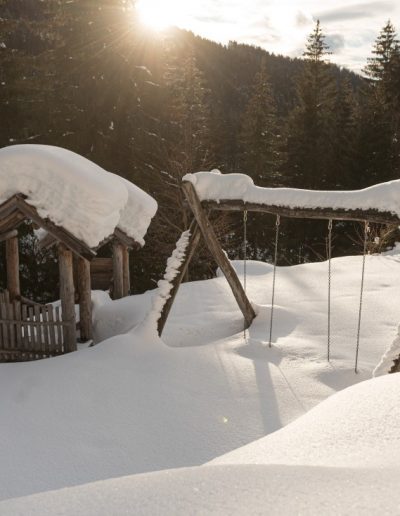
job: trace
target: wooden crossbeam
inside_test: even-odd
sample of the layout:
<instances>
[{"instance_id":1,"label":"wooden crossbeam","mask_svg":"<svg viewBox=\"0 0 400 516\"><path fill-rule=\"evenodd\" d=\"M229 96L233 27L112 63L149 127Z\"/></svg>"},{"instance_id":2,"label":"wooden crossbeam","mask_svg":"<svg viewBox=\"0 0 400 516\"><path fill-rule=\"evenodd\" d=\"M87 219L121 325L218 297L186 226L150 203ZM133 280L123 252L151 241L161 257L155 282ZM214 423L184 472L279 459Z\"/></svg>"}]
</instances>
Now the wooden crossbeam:
<instances>
[{"instance_id":1,"label":"wooden crossbeam","mask_svg":"<svg viewBox=\"0 0 400 516\"><path fill-rule=\"evenodd\" d=\"M374 223L387 224L400 224L400 218L389 212L381 212L377 210L350 210L326 208L294 208L282 206L253 203L246 203L240 200L220 200L219 202L206 200L201 203L204 209L222 211L246 211L259 212L273 214L291 218L326 219L356 221L366 221Z\"/></svg>"},{"instance_id":2,"label":"wooden crossbeam","mask_svg":"<svg viewBox=\"0 0 400 516\"><path fill-rule=\"evenodd\" d=\"M192 183L184 181L182 187L188 203L199 226L206 244L211 254L225 276L231 288L233 294L243 314L247 327L251 324L256 315L254 310L248 298L233 267L224 252L217 238L211 223L204 209L201 204L195 189Z\"/></svg>"}]
</instances>

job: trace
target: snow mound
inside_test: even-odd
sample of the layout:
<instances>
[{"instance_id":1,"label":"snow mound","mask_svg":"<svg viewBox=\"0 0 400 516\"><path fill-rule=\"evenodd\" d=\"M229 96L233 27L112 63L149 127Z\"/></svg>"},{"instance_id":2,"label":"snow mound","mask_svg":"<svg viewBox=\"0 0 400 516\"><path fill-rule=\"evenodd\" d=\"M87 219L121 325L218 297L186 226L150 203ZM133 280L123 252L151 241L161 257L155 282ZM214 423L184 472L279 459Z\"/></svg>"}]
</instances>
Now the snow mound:
<instances>
[{"instance_id":1,"label":"snow mound","mask_svg":"<svg viewBox=\"0 0 400 516\"><path fill-rule=\"evenodd\" d=\"M400 475L398 471L359 470L356 476L351 469L313 467L236 465L225 465L178 469L118 478L11 500L0 502L0 514L17 516L72 516L103 516L129 514L166 515L186 516L190 514L215 515L270 515L277 516L299 514L336 516L340 514L360 515L397 514L399 506L398 486L400 482Z\"/></svg>"},{"instance_id":2,"label":"snow mound","mask_svg":"<svg viewBox=\"0 0 400 516\"><path fill-rule=\"evenodd\" d=\"M35 207L42 218L48 218L57 225L61 226L91 247L95 247L105 238L112 234L117 226L141 243L157 207L155 201L148 195L127 181L106 171L84 157L65 149L52 146L27 144L7 147L0 149L0 203L19 193L24 194L28 203Z\"/></svg>"},{"instance_id":3,"label":"snow mound","mask_svg":"<svg viewBox=\"0 0 400 516\"><path fill-rule=\"evenodd\" d=\"M399 403L400 373L369 380L343 390L323 402L303 416L277 432L213 460L211 464L278 464L335 467L368 468L395 468L399 473L400 455L400 407Z\"/></svg>"},{"instance_id":4,"label":"snow mound","mask_svg":"<svg viewBox=\"0 0 400 516\"><path fill-rule=\"evenodd\" d=\"M400 217L400 179L376 185L362 190L348 191L325 191L284 188L264 188L255 186L252 179L248 176L243 174L221 174L217 169L210 172L200 172L184 175L183 180L193 183L201 201L241 200L246 203L252 203L285 207L310 209L325 208L352 210L376 210L382 212L389 212Z\"/></svg>"}]
</instances>

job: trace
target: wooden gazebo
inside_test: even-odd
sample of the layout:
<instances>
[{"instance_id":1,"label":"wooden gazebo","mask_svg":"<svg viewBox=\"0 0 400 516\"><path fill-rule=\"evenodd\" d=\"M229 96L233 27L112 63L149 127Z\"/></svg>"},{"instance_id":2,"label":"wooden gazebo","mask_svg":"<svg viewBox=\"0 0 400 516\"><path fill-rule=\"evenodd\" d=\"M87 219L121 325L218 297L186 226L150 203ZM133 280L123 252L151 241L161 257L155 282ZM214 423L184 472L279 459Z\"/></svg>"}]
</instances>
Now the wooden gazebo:
<instances>
[{"instance_id":1,"label":"wooden gazebo","mask_svg":"<svg viewBox=\"0 0 400 516\"><path fill-rule=\"evenodd\" d=\"M8 361L31 360L70 352L77 350L77 326L74 302L78 301L80 318L79 325L80 342L92 340L91 283L90 264L100 247L111 241L113 250L112 267L114 300L128 295L130 289L129 266L129 251L141 247L138 243L118 228L95 248L91 248L84 242L67 230L39 214L36 208L27 202L26 195L15 194L0 205L0 242L5 242L6 250L7 289L0 297L0 362ZM21 294L19 272L19 259L18 228L25 221L32 221L36 227L46 230L47 234L41 242L41 246L57 245L59 266L61 310L50 305L40 305L24 298Z\"/></svg>"}]
</instances>

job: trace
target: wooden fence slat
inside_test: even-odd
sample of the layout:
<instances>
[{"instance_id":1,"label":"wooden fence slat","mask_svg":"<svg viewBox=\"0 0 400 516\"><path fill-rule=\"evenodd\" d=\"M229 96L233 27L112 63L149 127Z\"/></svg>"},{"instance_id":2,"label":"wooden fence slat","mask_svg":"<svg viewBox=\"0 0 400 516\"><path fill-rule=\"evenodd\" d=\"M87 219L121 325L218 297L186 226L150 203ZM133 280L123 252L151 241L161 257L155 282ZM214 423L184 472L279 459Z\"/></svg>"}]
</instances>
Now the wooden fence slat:
<instances>
[{"instance_id":1,"label":"wooden fence slat","mask_svg":"<svg viewBox=\"0 0 400 516\"><path fill-rule=\"evenodd\" d=\"M10 302L5 305L6 307L6 311L7 317L9 320L8 326L9 342L9 348L11 351L15 351L15 334L14 317L14 313L13 306ZM11 358L14 358L14 355L11 355Z\"/></svg>"},{"instance_id":2,"label":"wooden fence slat","mask_svg":"<svg viewBox=\"0 0 400 516\"><path fill-rule=\"evenodd\" d=\"M37 348L36 343L36 335L34 323L34 314L33 307L28 307L29 328L30 340L30 347L35 355L36 356L35 352Z\"/></svg>"},{"instance_id":3,"label":"wooden fence slat","mask_svg":"<svg viewBox=\"0 0 400 516\"><path fill-rule=\"evenodd\" d=\"M22 305L22 321L23 321L22 325L23 335L22 334L23 342L23 349L28 350L30 346L29 343L29 330L27 320L28 319L27 312L27 307L26 305Z\"/></svg>"},{"instance_id":4,"label":"wooden fence slat","mask_svg":"<svg viewBox=\"0 0 400 516\"><path fill-rule=\"evenodd\" d=\"M51 348L49 344L49 332L48 313L47 306L43 306L42 308L41 306L42 325L43 341L42 346L46 356L51 356Z\"/></svg>"},{"instance_id":5,"label":"wooden fence slat","mask_svg":"<svg viewBox=\"0 0 400 516\"><path fill-rule=\"evenodd\" d=\"M54 310L53 305L47 305L47 311L49 323L49 332L50 348L53 352L53 349L57 354L62 352L61 351L61 346L58 345L55 328L56 330L54 319Z\"/></svg>"},{"instance_id":6,"label":"wooden fence slat","mask_svg":"<svg viewBox=\"0 0 400 516\"><path fill-rule=\"evenodd\" d=\"M16 348L20 351L22 348L22 337L21 310L21 305L19 301L14 301L14 310L15 318L18 322L16 324Z\"/></svg>"},{"instance_id":7,"label":"wooden fence slat","mask_svg":"<svg viewBox=\"0 0 400 516\"><path fill-rule=\"evenodd\" d=\"M4 349L9 349L9 345L8 330L6 321L7 317L6 303L1 303L0 306L0 316L3 322L2 321L3 333L3 343Z\"/></svg>"},{"instance_id":8,"label":"wooden fence slat","mask_svg":"<svg viewBox=\"0 0 400 516\"><path fill-rule=\"evenodd\" d=\"M64 352L65 343L63 338L64 334L62 330L62 326L59 324L56 325L57 333L57 341L59 349L59 352L62 353ZM56 305L55 310L55 320L59 323L61 320L60 311L60 307Z\"/></svg>"},{"instance_id":9,"label":"wooden fence slat","mask_svg":"<svg viewBox=\"0 0 400 516\"><path fill-rule=\"evenodd\" d=\"M41 317L40 308L37 304L33 307L34 315L34 319L35 323L39 323L40 324L35 324L36 342L36 350L42 352L43 352L43 338L42 331L43 327L40 323L41 321Z\"/></svg>"}]
</instances>

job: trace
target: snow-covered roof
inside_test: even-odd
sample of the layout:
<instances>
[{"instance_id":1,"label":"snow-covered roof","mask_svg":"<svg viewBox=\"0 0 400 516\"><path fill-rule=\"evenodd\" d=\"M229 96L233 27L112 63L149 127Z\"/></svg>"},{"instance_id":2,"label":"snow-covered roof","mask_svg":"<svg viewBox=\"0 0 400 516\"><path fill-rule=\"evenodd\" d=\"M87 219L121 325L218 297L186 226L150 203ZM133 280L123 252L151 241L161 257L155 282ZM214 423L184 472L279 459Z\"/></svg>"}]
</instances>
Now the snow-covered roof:
<instances>
[{"instance_id":1,"label":"snow-covered roof","mask_svg":"<svg viewBox=\"0 0 400 516\"><path fill-rule=\"evenodd\" d=\"M329 191L307 190L288 188L266 188L255 186L251 177L243 174L222 174L217 169L210 172L201 172L184 175L183 180L192 183L201 201L213 201L217 202L238 200L247 203L298 209L366 210L374 210L394 215L400 218L400 179L372 186L361 190L347 191Z\"/></svg>"},{"instance_id":2,"label":"snow-covered roof","mask_svg":"<svg viewBox=\"0 0 400 516\"><path fill-rule=\"evenodd\" d=\"M6 147L0 150L0 204L16 194L23 194L27 203L35 207L39 215L44 219L49 219L56 225L61 227L92 248L96 247L118 228L142 245L150 222L157 209L157 203L152 197L128 181L114 174L108 172L89 160L71 151L54 146L25 144Z\"/></svg>"}]
</instances>

